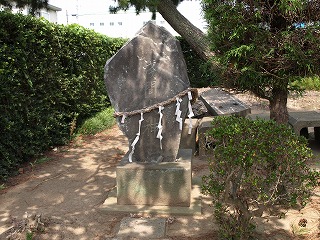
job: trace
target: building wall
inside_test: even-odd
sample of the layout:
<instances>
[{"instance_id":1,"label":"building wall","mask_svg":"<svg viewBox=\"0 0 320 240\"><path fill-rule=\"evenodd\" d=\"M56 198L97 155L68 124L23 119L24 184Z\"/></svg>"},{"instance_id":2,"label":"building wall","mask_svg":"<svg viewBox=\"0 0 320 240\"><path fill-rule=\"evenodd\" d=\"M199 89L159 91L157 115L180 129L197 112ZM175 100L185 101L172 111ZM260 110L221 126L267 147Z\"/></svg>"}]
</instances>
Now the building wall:
<instances>
[{"instance_id":1,"label":"building wall","mask_svg":"<svg viewBox=\"0 0 320 240\"><path fill-rule=\"evenodd\" d=\"M57 11L50 9L42 9L40 10L39 10L38 14L35 15L38 17L42 17L46 19L51 22L56 23L58 23L58 16ZM12 9L12 13L20 13L25 15L29 14L28 8L26 7L21 9L19 8L13 7ZM0 11L5 9L0 5Z\"/></svg>"},{"instance_id":2,"label":"building wall","mask_svg":"<svg viewBox=\"0 0 320 240\"><path fill-rule=\"evenodd\" d=\"M59 6L64 9L58 13L59 23L64 24L68 24L77 23L85 27L107 35L111 37L131 37L147 22L151 19L152 14L149 12L141 12L138 16L135 12L135 8L130 8L127 12L122 11L116 14L110 14L109 10L109 6L115 6L116 3L112 0L68 0L68 4L63 0L55 0L57 6ZM206 32L206 23L202 16L201 5L201 0L184 0L178 7L179 11L196 26ZM164 27L170 31L173 35L178 35L162 17L159 13L156 17L156 24Z\"/></svg>"},{"instance_id":3,"label":"building wall","mask_svg":"<svg viewBox=\"0 0 320 240\"><path fill-rule=\"evenodd\" d=\"M151 19L151 13L147 12L139 13L138 17L135 13L122 13L106 15L87 15L84 17L79 17L77 22L81 25L85 27L107 35L111 37L130 37L134 35L141 27ZM159 26L163 26L170 31L176 35L177 34L171 27L162 17L159 13L158 13L155 21Z\"/></svg>"},{"instance_id":4,"label":"building wall","mask_svg":"<svg viewBox=\"0 0 320 240\"><path fill-rule=\"evenodd\" d=\"M42 9L39 13L39 17L42 17L46 19L51 22L55 23L59 23L58 22L57 12L56 11L43 9L43 11Z\"/></svg>"}]
</instances>

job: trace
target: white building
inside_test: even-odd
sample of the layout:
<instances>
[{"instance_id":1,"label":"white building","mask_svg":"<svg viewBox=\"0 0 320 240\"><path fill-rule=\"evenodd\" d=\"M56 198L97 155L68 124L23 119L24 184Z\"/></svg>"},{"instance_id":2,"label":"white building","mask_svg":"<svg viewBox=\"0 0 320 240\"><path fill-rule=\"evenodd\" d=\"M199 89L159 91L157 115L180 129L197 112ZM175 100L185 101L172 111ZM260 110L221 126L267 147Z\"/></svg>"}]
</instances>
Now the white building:
<instances>
[{"instance_id":1,"label":"white building","mask_svg":"<svg viewBox=\"0 0 320 240\"><path fill-rule=\"evenodd\" d=\"M48 4L47 9L43 9L39 10L36 14L37 17L43 17L49 21L54 23L58 23L58 12L62 10L62 9L58 7L51 4ZM12 9L13 14L14 13L21 13L26 15L30 12L29 11L28 7L22 8L22 9L14 7ZM0 10L4 10L4 7L0 6Z\"/></svg>"},{"instance_id":2,"label":"white building","mask_svg":"<svg viewBox=\"0 0 320 240\"><path fill-rule=\"evenodd\" d=\"M147 22L151 19L152 14L149 12L141 12L138 16L136 13L134 8L130 8L127 12L121 11L116 14L111 14L109 11L109 6L115 6L118 4L113 0L67 0L69 1L61 0L53 0L49 1L63 9L58 14L58 23L63 24L69 24L76 23L85 27L112 37L131 37ZM203 17L201 7L201 0L185 0L178 6L178 10L197 27L206 32L206 23ZM156 24L163 26L173 34L178 35L162 17L161 15L157 13L156 18Z\"/></svg>"},{"instance_id":3,"label":"white building","mask_svg":"<svg viewBox=\"0 0 320 240\"><path fill-rule=\"evenodd\" d=\"M62 10L61 8L50 4L49 3L47 9L41 9L38 14L39 17L43 17L49 21L54 23L58 23L58 12Z\"/></svg>"}]
</instances>

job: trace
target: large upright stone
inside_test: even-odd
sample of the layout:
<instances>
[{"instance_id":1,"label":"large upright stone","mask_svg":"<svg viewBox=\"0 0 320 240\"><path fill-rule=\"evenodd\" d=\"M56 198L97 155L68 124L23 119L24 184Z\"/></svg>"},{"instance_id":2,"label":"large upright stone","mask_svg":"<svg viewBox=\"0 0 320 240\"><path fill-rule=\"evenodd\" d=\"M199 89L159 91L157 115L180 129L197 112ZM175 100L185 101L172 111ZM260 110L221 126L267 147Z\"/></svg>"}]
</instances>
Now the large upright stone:
<instances>
[{"instance_id":1,"label":"large upright stone","mask_svg":"<svg viewBox=\"0 0 320 240\"><path fill-rule=\"evenodd\" d=\"M129 112L142 109L167 100L175 96L189 87L189 83L186 65L179 42L165 29L156 25L149 21L137 34L134 38L129 41L110 59L106 63L104 76L108 94L111 102L116 112ZM135 146L133 157L133 161L142 162L168 162L175 161L178 151L181 132L175 115L176 107L176 102L173 102L169 105L164 107L163 114L162 150L160 147L160 140L157 138L159 117L158 108L148 113L144 113L139 141ZM116 118L120 128L128 138L130 148L129 153L132 149L131 145L134 140L139 129L139 124L140 114L125 118L124 123L121 123L121 117ZM187 111L188 97L184 96L181 105L183 121Z\"/></svg>"}]
</instances>

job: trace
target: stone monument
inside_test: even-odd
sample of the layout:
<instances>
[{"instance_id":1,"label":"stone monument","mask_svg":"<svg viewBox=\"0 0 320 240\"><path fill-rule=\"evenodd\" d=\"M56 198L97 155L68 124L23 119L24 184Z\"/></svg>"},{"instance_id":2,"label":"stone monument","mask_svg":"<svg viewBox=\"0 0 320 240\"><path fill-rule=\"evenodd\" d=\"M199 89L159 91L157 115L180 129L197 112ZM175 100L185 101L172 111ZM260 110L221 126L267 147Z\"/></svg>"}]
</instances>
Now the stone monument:
<instances>
[{"instance_id":1,"label":"stone monument","mask_svg":"<svg viewBox=\"0 0 320 240\"><path fill-rule=\"evenodd\" d=\"M130 153L132 152L132 161L137 162L170 162L175 161L179 147L180 133L179 124L176 120L175 116L176 106L175 101L165 106L162 103L178 95L189 87L189 82L186 69L186 65L181 51L179 42L167 31L149 21L140 31L137 35L123 46L117 54L107 61L105 68L105 80L109 97L112 104L116 112L126 112L123 114L119 114L118 121L120 128L129 139ZM182 97L181 108L181 112L182 123L188 107L187 93ZM159 106L163 107L162 112L162 139L157 138L159 130ZM139 113L129 116L129 112L143 110ZM149 108L156 105L160 105L149 111L144 109ZM141 123L140 133L139 131L139 120ZM138 140L137 135L138 131L140 135Z\"/></svg>"},{"instance_id":2,"label":"stone monument","mask_svg":"<svg viewBox=\"0 0 320 240\"><path fill-rule=\"evenodd\" d=\"M119 126L128 139L130 149L117 168L117 198L118 204L172 205L183 206L188 206L190 202L191 174L191 150L179 150L181 131L186 115L191 119L193 115L190 102L191 98L191 93L186 65L180 46L179 41L164 28L158 26L152 22L148 22L145 26L112 57L106 63L104 77L109 98L115 110L115 114Z\"/></svg>"}]
</instances>

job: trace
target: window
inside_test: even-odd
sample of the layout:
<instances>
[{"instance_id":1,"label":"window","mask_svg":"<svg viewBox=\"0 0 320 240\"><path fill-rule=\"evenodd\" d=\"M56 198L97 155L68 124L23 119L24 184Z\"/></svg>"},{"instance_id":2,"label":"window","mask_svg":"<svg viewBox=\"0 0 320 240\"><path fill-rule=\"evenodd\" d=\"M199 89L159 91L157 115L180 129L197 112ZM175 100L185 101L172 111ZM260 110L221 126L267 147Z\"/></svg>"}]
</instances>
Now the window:
<instances>
[{"instance_id":1,"label":"window","mask_svg":"<svg viewBox=\"0 0 320 240\"><path fill-rule=\"evenodd\" d=\"M122 22L118 22L118 25L121 26L122 26Z\"/></svg>"},{"instance_id":2,"label":"window","mask_svg":"<svg viewBox=\"0 0 320 240\"><path fill-rule=\"evenodd\" d=\"M94 26L94 23L90 23L90 26Z\"/></svg>"},{"instance_id":3,"label":"window","mask_svg":"<svg viewBox=\"0 0 320 240\"><path fill-rule=\"evenodd\" d=\"M110 22L110 26L114 26L114 22Z\"/></svg>"},{"instance_id":4,"label":"window","mask_svg":"<svg viewBox=\"0 0 320 240\"><path fill-rule=\"evenodd\" d=\"M100 26L104 26L104 22L100 22Z\"/></svg>"},{"instance_id":5,"label":"window","mask_svg":"<svg viewBox=\"0 0 320 240\"><path fill-rule=\"evenodd\" d=\"M42 17L46 19L46 20L50 20L50 14L48 12L42 11L39 13L39 17Z\"/></svg>"}]
</instances>

